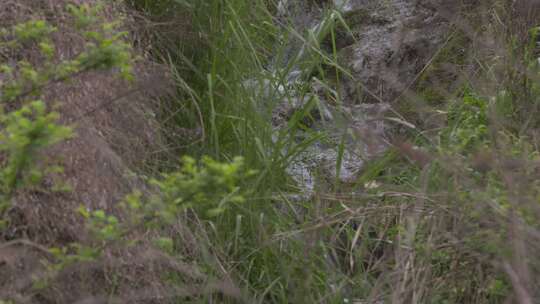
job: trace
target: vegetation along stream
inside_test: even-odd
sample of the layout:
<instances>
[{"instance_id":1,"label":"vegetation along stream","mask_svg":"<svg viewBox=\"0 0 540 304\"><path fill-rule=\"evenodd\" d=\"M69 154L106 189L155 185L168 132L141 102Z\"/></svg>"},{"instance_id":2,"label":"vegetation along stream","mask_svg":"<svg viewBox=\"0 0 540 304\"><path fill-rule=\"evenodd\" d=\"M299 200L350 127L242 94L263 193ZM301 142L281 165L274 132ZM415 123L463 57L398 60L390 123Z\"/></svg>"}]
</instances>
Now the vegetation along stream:
<instances>
[{"instance_id":1,"label":"vegetation along stream","mask_svg":"<svg viewBox=\"0 0 540 304\"><path fill-rule=\"evenodd\" d=\"M0 304L31 303L415 303L540 303L540 1L531 0L1 0L0 5Z\"/></svg>"}]
</instances>

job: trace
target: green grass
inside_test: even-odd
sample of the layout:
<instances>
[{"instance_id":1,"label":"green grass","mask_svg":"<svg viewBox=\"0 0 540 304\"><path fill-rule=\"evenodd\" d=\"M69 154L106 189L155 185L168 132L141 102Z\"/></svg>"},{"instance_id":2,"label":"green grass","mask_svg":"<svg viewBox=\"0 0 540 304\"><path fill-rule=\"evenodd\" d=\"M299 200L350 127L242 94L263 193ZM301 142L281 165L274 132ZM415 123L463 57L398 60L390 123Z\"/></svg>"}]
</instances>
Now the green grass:
<instances>
[{"instance_id":1,"label":"green grass","mask_svg":"<svg viewBox=\"0 0 540 304\"><path fill-rule=\"evenodd\" d=\"M248 202L238 207L234 213L220 217L211 224L203 223L204 229L210 238L208 246L219 256L227 257L223 262L246 291L257 302L286 302L296 298L295 303L314 301L333 293L329 290L327 272L319 267L324 264L324 245L315 244L312 252L306 255L306 241L293 239L275 240L273 235L293 230L298 226L292 214L283 213L284 203L274 198L282 191L287 192L291 181L284 172L292 158L322 136L316 133L301 142L296 142L293 135L303 127L303 122L315 104L311 102L306 105L304 110L298 111L282 130L276 132L271 125L272 111L282 99L275 92L280 85L288 89L285 78L290 70L298 66L310 67L305 77L309 76L310 71L324 62L332 64L338 69L335 59L320 50L319 41L331 32L335 16L317 33L318 37L302 38L304 33L296 33L290 28L278 28L269 11L269 4L262 1L213 1L194 2L178 8L187 11L193 20L192 29L204 36L194 44L205 46L198 49L191 49L180 46L172 52L182 52L181 57L177 54L167 54L166 58L171 66L178 84L179 100L164 101L183 108L171 119L177 127L203 129L204 139L181 151L197 157L208 155L220 160L229 160L238 155L243 156L249 168L257 170L259 174L244 186L253 190ZM289 36L295 36L305 42L303 55L294 57L288 66L273 75L267 69L273 56L279 56L287 50L278 47L280 40L285 43ZM161 14L165 9L159 5L153 6L148 2L140 1L137 7L152 14ZM159 48L171 53L171 45ZM155 37L157 42L168 41L162 37ZM303 205L310 214L309 201ZM298 203L291 203L292 208L299 208ZM284 96L296 94L292 92L285 92ZM261 85L247 85L249 82ZM298 280L301 276L308 280ZM185 66L193 68L186 71Z\"/></svg>"},{"instance_id":2,"label":"green grass","mask_svg":"<svg viewBox=\"0 0 540 304\"><path fill-rule=\"evenodd\" d=\"M316 222L315 202L294 202L284 203L278 194L287 193L291 183L284 170L295 156L317 140L323 139L322 134L314 133L302 142L296 142L294 134L305 128L303 124L316 104L315 100L306 104L304 108L296 113L282 130L277 131L271 126L272 111L282 99L275 92L280 85L289 90L285 78L292 68L302 67L304 78L316 73L323 77L322 64L332 66L335 71L343 70L337 63L336 49L331 55L321 51L320 42L333 32L334 24L339 21L338 15L329 15L328 20L319 31L306 35L296 32L290 27L278 28L268 9L268 4L261 1L250 2L238 1L205 1L182 7L193 17L193 28L204 35L200 43L204 48L185 52L182 56L172 55L168 57L176 78L181 99L176 102L184 108L173 120L184 128L202 127L204 131L204 140L182 151L195 156L209 155L225 161L239 155L244 157L249 168L257 170L259 174L245 186L253 190L253 195L233 213L219 218L211 224L202 224L210 239L208 246L219 256L226 257L223 262L254 301L262 303L312 303L324 298L340 303L339 297L327 282L334 281L339 285L347 279L343 276L330 277L334 271L326 263L325 252L329 250L322 239L312 241L286 235L292 230L303 229L294 213L307 213L300 216L307 222ZM286 43L290 36L305 42L302 55L294 56L289 65L271 75L267 69L273 56L280 57L287 50L276 46ZM322 228L325 238L332 235L334 227ZM297 92L287 91L282 95L291 96ZM248 81L263 85L247 86ZM184 71L185 66L192 66L194 70ZM293 213L286 211L287 205L294 209ZM282 239L275 238L283 233Z\"/></svg>"},{"instance_id":3,"label":"green grass","mask_svg":"<svg viewBox=\"0 0 540 304\"><path fill-rule=\"evenodd\" d=\"M335 38L338 26L350 31L342 16L330 10L319 29L306 33L298 33L290 26L277 24L271 13L275 4L267 1L214 0L204 1L133 1L137 8L155 17L178 14L190 16L192 34L185 40L171 42L171 38L156 32L154 51L156 56L171 66L177 85L178 97L163 101L176 115L163 114L170 126L201 130L200 140L190 143L180 137L170 136L171 143L181 145L177 152L198 157L206 155L226 161L242 155L249 168L257 170L257 175L243 185L253 193L247 202L214 220L191 223L209 256L183 257L206 266L212 274L226 273L241 287L250 303L332 303L381 297L391 303L503 303L515 285L504 270L509 254L524 258L513 246L535 250L534 246L504 244L506 230L536 227L540 221L534 205L537 186L534 181L534 172L525 170L538 155L533 129L539 122L529 113L516 111L514 107L525 108L526 99L536 106L537 87L530 79L511 83L525 83L525 87L506 87L521 98L509 94L493 99L505 86L483 95L481 88L465 84L444 95L431 86L431 75L420 78L418 94L427 100L403 105L402 113L418 120L418 129L406 132L412 150L397 146L368 165L352 186L344 186L335 181L319 186L321 190L312 199L296 201L289 197L293 185L285 170L294 157L316 141L330 142L323 134L314 132L302 142L294 141L294 135L306 128L305 124L317 102L314 98L291 117L286 127L276 132L271 125L273 108L281 101L277 92L281 84L288 96L308 93L308 84L289 89L284 78L294 69L300 67L303 82L315 77L328 87L328 98L338 105L342 102L339 93L340 79L353 76L340 64ZM451 37L425 74L440 73L444 63L466 64L465 53L458 52L468 40L460 33ZM519 185L508 183L509 174L502 163L510 156L521 159L520 168L531 175ZM272 75L268 70L275 58L281 63L291 36L304 43L289 63ZM436 130L422 130L433 126L422 123L419 113L442 118ZM494 155L487 173L479 169L483 150ZM417 151L429 155L432 160L427 166L415 161ZM344 142L337 141L338 169L344 152ZM511 201L519 191L527 204L517 205ZM520 223L509 221L516 213ZM528 266L537 267L537 261L532 259ZM530 63L530 58L513 59ZM502 116L505 124L497 123Z\"/></svg>"}]
</instances>

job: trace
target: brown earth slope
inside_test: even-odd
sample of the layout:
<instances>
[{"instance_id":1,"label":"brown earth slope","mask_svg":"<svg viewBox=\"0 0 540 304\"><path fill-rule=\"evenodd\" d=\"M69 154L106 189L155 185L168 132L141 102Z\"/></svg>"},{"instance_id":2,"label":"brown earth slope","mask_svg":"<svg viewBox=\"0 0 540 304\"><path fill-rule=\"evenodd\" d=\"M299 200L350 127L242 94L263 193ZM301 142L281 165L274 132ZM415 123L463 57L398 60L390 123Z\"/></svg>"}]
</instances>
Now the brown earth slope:
<instances>
[{"instance_id":1,"label":"brown earth slope","mask_svg":"<svg viewBox=\"0 0 540 304\"><path fill-rule=\"evenodd\" d=\"M165 68L139 56L135 69L136 79L132 84L118 78L113 71L99 71L79 75L68 82L52 84L41 98L49 105L60 105L57 109L64 124L73 126L76 136L48 151L47 159L61 164L65 171L57 177L48 177L39 189L18 194L8 215L11 222L8 228L0 233L0 300L13 297L21 302L61 303L74 301L89 294L103 293L101 282L111 278L104 278L103 265L82 275L69 275L67 290L52 289L46 292L31 291L31 277L40 273L39 261L45 254L40 253L40 248L64 246L73 242L82 242L85 238L83 220L75 210L82 205L91 210L101 209L118 214L115 206L124 196L135 188L145 189L144 183L126 176L131 172L140 170L160 149L162 140L154 113L158 111L155 97L166 94L170 84ZM84 40L72 28L65 8L67 3L95 5L95 0L5 0L0 2L0 28L8 28L18 23L32 19L44 19L58 28L53 37L57 53L57 61L72 58L82 50ZM124 6L107 4L102 14L109 20L124 20L124 30L136 31L132 15ZM20 54L0 54L0 64L10 64L23 59L36 64L35 50L26 49ZM134 280L128 284L151 284L150 276L134 276ZM67 192L52 191L59 180L65 182L72 190ZM130 265L130 272L137 273L137 265ZM122 289L122 282L117 286Z\"/></svg>"}]
</instances>

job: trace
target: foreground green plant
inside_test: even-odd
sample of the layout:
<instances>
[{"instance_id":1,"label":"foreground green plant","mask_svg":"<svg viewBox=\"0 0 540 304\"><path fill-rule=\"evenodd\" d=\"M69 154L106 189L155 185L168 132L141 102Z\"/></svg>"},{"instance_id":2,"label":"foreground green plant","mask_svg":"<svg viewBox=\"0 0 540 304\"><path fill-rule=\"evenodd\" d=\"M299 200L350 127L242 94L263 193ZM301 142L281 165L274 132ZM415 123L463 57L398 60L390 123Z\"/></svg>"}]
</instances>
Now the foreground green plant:
<instances>
[{"instance_id":1,"label":"foreground green plant","mask_svg":"<svg viewBox=\"0 0 540 304\"><path fill-rule=\"evenodd\" d=\"M36 281L35 288L47 288L52 280L64 269L77 263L94 262L102 258L102 254L108 249L112 247L128 249L138 243L130 238L134 231L144 228L148 231L152 230L159 235L161 230L175 223L189 210L194 210L201 216L210 219L220 216L229 216L228 212L233 212L235 205L243 203L245 199L245 191L239 187L242 181L251 176L255 173L246 169L241 158L237 158L231 163L219 163L207 157L203 159L200 165L192 158L184 156L182 169L177 172L166 174L161 178L151 179L149 183L158 187L157 194L145 198L138 190L127 196L121 204L124 216L122 220L101 210L88 210L82 206L78 208L78 213L86 220L86 227L91 237L89 244L72 243L65 247L49 249L53 259L45 262L48 268L47 276ZM173 253L174 240L166 236L158 236L155 242L156 246L168 253Z\"/></svg>"},{"instance_id":2,"label":"foreground green plant","mask_svg":"<svg viewBox=\"0 0 540 304\"><path fill-rule=\"evenodd\" d=\"M24 60L19 61L15 66L2 62L0 68L3 80L0 85L0 121L2 128L0 132L1 152L4 159L0 168L0 216L10 207L12 196L19 190L38 185L48 172L62 170L57 167L47 169L40 166L40 159L48 148L72 136L70 127L58 125L59 114L49 110L47 104L39 99L49 85L70 79L80 74L94 70L118 68L122 77L132 79L130 46L123 41L125 33L116 30L117 26L98 17L101 6L90 7L86 5L78 6L69 5L68 9L78 30L87 40L85 49L73 58L56 62L56 49L51 37L57 29L43 20L32 20L18 24L9 30L3 29L0 45L0 52L17 52L33 48L41 58L42 63L34 65ZM7 219L2 219L4 224Z\"/></svg>"},{"instance_id":3,"label":"foreground green plant","mask_svg":"<svg viewBox=\"0 0 540 304\"><path fill-rule=\"evenodd\" d=\"M101 15L102 5L90 6L85 4L80 6L68 5L67 10L78 33L86 39L85 48L73 58L59 60L53 37L57 29L44 20L31 20L1 31L0 54L4 58L9 58L9 54L20 52L24 54L33 52L38 58L34 64L23 59L15 63L0 62L0 149L0 230L7 229L10 220L8 211L17 205L14 197L25 192L43 187L42 182L45 176L62 171L62 166L50 165L47 159L48 149L75 135L71 127L60 124L60 115L50 104L40 99L51 85L73 79L79 75L98 70L117 70L124 79L132 79L131 65L133 60L130 46L124 41L125 33L118 30L118 24L107 22ZM39 289L48 286L48 282L52 279L64 268L70 265L95 259L97 253L95 249L81 244L72 244L65 248L51 248L47 253L53 257L45 262L48 271L45 277L36 278L35 287ZM111 231L104 231L100 237L107 237ZM100 213L94 213L94 223L99 217ZM5 244L17 244L17 239Z\"/></svg>"}]
</instances>

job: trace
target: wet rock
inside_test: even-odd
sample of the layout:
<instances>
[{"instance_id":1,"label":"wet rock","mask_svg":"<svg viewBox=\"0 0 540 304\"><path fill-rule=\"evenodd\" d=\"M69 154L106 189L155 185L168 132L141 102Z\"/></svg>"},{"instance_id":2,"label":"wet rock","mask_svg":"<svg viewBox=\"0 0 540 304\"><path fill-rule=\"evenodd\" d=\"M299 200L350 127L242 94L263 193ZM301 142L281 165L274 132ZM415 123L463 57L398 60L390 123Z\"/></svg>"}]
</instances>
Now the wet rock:
<instances>
[{"instance_id":1,"label":"wet rock","mask_svg":"<svg viewBox=\"0 0 540 304\"><path fill-rule=\"evenodd\" d=\"M328 98L328 91L337 88L322 88L302 66L292 69L296 74L287 78L292 81L306 81L311 88L308 93L304 92L292 97L284 98L274 111L274 124L277 130L284 127L295 112L302 110L309 98L316 96L318 104L315 121L311 121L308 127L325 134L325 140L316 143L298 155L287 171L308 192L315 191L319 177L344 182L353 182L368 161L381 154L387 149L392 126L387 116L390 108L404 95L408 95L419 74L445 41L451 19L459 4L449 4L443 1L409 0L342 0L324 1L300 0L296 1L280 1L280 19L289 22L297 33L303 34L310 32L323 46L332 44L324 40L324 26L343 17L349 27L332 24L337 29L336 38L340 64L351 73L348 77L341 76L339 92L329 92L339 96L339 104ZM292 37L284 62L274 62L275 68L307 55L306 41ZM340 12L340 17L325 13L325 9Z\"/></svg>"},{"instance_id":2,"label":"wet rock","mask_svg":"<svg viewBox=\"0 0 540 304\"><path fill-rule=\"evenodd\" d=\"M445 40L449 25L447 18L441 15L438 10L419 1L405 0L382 1L368 0L351 0L349 11L344 14L347 21L358 36L355 43L341 49L342 59L343 64L352 70L354 78L358 83L348 82L348 97L350 101L359 102L396 102L397 98L411 88L418 73L422 70Z\"/></svg>"}]
</instances>

